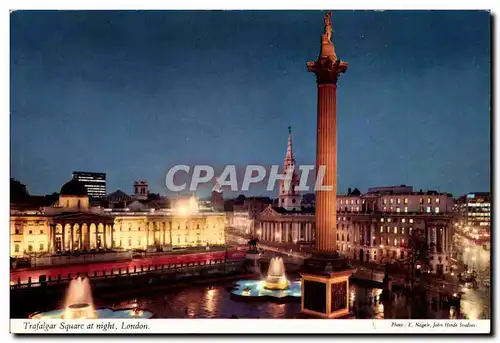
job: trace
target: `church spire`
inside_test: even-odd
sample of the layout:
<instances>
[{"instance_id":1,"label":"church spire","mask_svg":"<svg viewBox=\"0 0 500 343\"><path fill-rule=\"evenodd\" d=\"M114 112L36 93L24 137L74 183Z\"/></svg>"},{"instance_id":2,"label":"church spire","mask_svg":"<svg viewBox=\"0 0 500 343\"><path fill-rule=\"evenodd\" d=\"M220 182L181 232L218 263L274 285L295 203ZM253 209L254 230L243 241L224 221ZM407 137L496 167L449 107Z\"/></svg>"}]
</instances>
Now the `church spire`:
<instances>
[{"instance_id":1,"label":"church spire","mask_svg":"<svg viewBox=\"0 0 500 343\"><path fill-rule=\"evenodd\" d=\"M284 163L285 167L286 168L287 168L291 165L294 165L295 163L293 152L292 143L292 127L290 126L288 126L288 130L289 134L288 136L287 151Z\"/></svg>"}]
</instances>

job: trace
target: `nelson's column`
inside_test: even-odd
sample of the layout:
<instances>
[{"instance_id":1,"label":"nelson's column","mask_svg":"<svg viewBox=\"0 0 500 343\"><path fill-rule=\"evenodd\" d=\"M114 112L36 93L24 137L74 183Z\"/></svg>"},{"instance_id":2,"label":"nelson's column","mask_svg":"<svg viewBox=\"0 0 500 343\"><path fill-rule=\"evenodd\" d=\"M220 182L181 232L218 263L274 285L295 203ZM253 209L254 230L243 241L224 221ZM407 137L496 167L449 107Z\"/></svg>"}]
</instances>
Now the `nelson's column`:
<instances>
[{"instance_id":1,"label":"nelson's column","mask_svg":"<svg viewBox=\"0 0 500 343\"><path fill-rule=\"evenodd\" d=\"M316 190L316 229L315 252L312 257L306 260L301 270L302 282L302 312L309 315L325 318L333 318L346 317L349 313L348 303L349 278L355 270L350 267L346 260L340 256L336 250L336 203L337 181L337 117L336 104L337 82L339 75L347 70L348 63L338 59L331 38L332 33L331 18L331 12L325 14L325 30L321 37L321 48L318 60L306 63L308 71L315 73L318 92L317 103L317 138L316 171L321 166L325 166L323 185L328 186L334 186L329 190Z\"/></svg>"}]
</instances>

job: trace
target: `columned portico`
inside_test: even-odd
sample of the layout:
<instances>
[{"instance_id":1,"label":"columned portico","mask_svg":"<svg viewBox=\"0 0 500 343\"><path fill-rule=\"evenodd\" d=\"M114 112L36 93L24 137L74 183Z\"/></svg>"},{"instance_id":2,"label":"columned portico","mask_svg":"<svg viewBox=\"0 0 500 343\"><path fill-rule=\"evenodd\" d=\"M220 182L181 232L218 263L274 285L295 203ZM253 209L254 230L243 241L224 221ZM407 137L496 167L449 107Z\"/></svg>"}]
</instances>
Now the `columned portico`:
<instances>
[{"instance_id":1,"label":"columned portico","mask_svg":"<svg viewBox=\"0 0 500 343\"><path fill-rule=\"evenodd\" d=\"M110 239L112 235L111 227L113 223L114 217L97 215L88 213L73 213L69 214L63 214L54 216L49 226L50 230L49 235L51 241L49 251L53 253L62 252L87 251L93 249L106 249L111 248L111 243Z\"/></svg>"}]
</instances>

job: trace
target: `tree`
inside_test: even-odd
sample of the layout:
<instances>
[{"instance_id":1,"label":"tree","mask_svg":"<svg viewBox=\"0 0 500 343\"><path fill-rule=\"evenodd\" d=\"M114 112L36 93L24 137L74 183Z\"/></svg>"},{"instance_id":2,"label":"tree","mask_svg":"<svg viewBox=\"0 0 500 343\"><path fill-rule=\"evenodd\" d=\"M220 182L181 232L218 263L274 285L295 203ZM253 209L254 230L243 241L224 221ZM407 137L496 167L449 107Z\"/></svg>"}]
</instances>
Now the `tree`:
<instances>
[{"instance_id":1,"label":"tree","mask_svg":"<svg viewBox=\"0 0 500 343\"><path fill-rule=\"evenodd\" d=\"M16 180L12 178L10 180L10 187L11 201L16 202L14 201L19 201L26 200L30 196L27 190L26 185L23 184L17 180Z\"/></svg>"},{"instance_id":2,"label":"tree","mask_svg":"<svg viewBox=\"0 0 500 343\"><path fill-rule=\"evenodd\" d=\"M417 276L417 270L422 271L427 271L430 267L430 262L429 255L430 251L434 248L434 244L432 243L429 245L427 242L427 238L424 232L428 230L423 231L421 230L415 229L410 233L408 244L409 250L407 258L399 261L401 263L407 267L408 271L408 276L410 283L410 289L413 290L415 284L415 280Z\"/></svg>"}]
</instances>

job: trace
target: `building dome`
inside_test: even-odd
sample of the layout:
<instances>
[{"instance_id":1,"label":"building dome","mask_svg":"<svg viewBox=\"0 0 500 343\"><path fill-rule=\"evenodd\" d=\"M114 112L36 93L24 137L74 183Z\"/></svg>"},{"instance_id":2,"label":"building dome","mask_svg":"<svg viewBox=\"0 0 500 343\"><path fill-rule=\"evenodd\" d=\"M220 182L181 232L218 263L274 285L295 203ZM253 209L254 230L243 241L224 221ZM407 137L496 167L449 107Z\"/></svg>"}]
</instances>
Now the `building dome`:
<instances>
[{"instance_id":1,"label":"building dome","mask_svg":"<svg viewBox=\"0 0 500 343\"><path fill-rule=\"evenodd\" d=\"M75 179L73 179L63 185L60 191L60 195L64 195L83 196L87 196L87 191L85 185L81 182Z\"/></svg>"}]
</instances>

